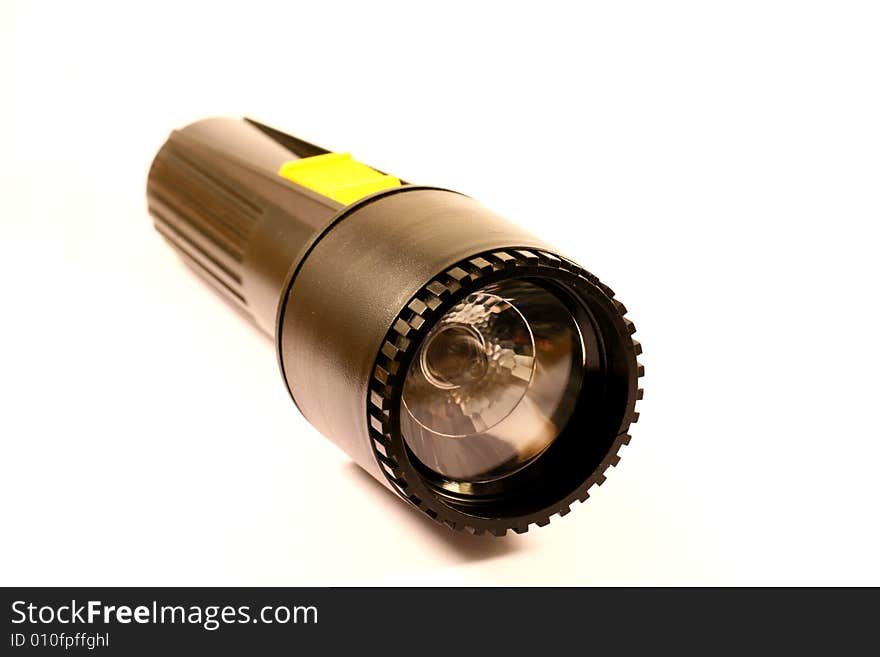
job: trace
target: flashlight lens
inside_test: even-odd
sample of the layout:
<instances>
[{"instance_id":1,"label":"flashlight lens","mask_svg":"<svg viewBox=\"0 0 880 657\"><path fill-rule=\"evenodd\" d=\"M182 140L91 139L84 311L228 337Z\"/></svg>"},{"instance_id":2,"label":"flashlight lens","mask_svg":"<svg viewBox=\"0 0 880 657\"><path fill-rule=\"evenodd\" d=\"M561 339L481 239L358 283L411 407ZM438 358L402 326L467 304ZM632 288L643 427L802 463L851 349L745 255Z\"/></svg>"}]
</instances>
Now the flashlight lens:
<instances>
[{"instance_id":1,"label":"flashlight lens","mask_svg":"<svg viewBox=\"0 0 880 657\"><path fill-rule=\"evenodd\" d=\"M409 368L402 395L401 431L410 450L423 465L444 477L459 481L483 482L501 478L519 470L542 454L561 432L575 408L582 383L585 360L583 342L577 321L559 296L531 280L510 279L476 290L444 314L427 334Z\"/></svg>"}]
</instances>

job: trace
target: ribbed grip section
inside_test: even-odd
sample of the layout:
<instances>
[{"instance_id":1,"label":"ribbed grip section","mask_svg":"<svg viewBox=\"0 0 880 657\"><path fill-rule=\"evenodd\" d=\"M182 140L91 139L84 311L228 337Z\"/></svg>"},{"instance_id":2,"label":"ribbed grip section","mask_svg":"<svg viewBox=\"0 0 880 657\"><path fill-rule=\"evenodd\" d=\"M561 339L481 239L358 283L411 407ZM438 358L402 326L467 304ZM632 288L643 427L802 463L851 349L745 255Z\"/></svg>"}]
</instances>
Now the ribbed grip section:
<instances>
[{"instance_id":1,"label":"ribbed grip section","mask_svg":"<svg viewBox=\"0 0 880 657\"><path fill-rule=\"evenodd\" d=\"M248 304L243 285L243 260L247 243L262 214L262 208L236 189L234 181L223 178L216 168L210 169L172 146L163 150L153 163L148 201L149 210L154 218L156 228L189 263L226 297L247 311Z\"/></svg>"},{"instance_id":2,"label":"ribbed grip section","mask_svg":"<svg viewBox=\"0 0 880 657\"><path fill-rule=\"evenodd\" d=\"M196 122L172 133L155 158L147 182L147 202L157 230L197 273L254 321L267 334L274 335L278 302L286 291L287 275L343 206L331 198L278 175L285 163L328 153L317 146L246 119L214 118Z\"/></svg>"}]
</instances>

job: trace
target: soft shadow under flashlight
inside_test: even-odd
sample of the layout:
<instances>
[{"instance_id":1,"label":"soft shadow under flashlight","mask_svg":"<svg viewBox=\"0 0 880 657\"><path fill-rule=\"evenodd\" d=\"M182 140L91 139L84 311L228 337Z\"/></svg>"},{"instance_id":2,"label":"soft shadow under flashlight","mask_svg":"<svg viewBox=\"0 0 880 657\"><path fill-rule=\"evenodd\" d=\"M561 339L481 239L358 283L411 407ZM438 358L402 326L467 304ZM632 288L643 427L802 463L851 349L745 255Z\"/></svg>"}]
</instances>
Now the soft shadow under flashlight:
<instances>
[{"instance_id":1,"label":"soft shadow under flashlight","mask_svg":"<svg viewBox=\"0 0 880 657\"><path fill-rule=\"evenodd\" d=\"M204 119L172 134L154 159L146 195L156 228L193 268L275 340L280 367L292 399L307 419L374 477L429 517L456 530L499 535L547 523L553 514L565 515L574 501L586 499L590 486L604 482L604 471L619 460L618 452L637 413L640 346L631 337L635 329L609 287L550 247L459 192L409 184L356 161L345 153L333 153L248 119Z\"/></svg>"}]
</instances>

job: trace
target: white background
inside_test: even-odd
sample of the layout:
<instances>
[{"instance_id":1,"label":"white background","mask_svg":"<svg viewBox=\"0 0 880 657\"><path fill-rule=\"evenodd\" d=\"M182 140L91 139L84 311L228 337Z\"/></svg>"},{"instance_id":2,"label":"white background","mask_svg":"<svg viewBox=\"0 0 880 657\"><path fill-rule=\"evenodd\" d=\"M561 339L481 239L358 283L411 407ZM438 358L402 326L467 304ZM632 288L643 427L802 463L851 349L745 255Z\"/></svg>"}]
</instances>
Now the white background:
<instances>
[{"instance_id":1,"label":"white background","mask_svg":"<svg viewBox=\"0 0 880 657\"><path fill-rule=\"evenodd\" d=\"M872 2L481 3L170 3L0 3L0 528L0 583L8 585L682 584L880 584L878 519L880 455L877 426L878 234L880 208L880 13ZM647 372L641 420L619 466L591 499L548 527L502 540L456 535L422 518L361 472L299 416L280 381L271 341L245 322L186 268L152 229L143 198L148 164L170 130L209 115L248 115L411 180L458 188L556 244L613 287L636 320Z\"/></svg>"}]
</instances>

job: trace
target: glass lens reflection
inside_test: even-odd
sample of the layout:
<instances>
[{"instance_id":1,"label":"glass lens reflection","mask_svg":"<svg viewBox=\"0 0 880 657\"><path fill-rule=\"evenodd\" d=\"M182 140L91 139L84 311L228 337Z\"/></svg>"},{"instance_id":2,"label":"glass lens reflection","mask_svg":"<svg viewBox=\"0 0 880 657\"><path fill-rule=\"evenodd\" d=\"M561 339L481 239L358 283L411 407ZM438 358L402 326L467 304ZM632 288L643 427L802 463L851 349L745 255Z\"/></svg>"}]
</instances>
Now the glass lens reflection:
<instances>
[{"instance_id":1,"label":"glass lens reflection","mask_svg":"<svg viewBox=\"0 0 880 657\"><path fill-rule=\"evenodd\" d=\"M409 367L402 396L401 431L411 451L424 465L451 480L481 482L499 478L514 473L542 454L561 432L575 408L583 377L584 351L579 326L569 310L556 295L531 281L511 279L477 290L448 311L429 332Z\"/></svg>"}]
</instances>

